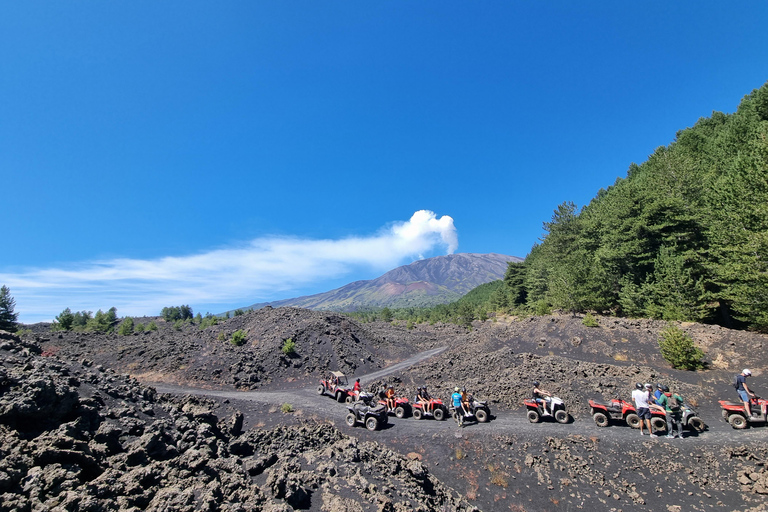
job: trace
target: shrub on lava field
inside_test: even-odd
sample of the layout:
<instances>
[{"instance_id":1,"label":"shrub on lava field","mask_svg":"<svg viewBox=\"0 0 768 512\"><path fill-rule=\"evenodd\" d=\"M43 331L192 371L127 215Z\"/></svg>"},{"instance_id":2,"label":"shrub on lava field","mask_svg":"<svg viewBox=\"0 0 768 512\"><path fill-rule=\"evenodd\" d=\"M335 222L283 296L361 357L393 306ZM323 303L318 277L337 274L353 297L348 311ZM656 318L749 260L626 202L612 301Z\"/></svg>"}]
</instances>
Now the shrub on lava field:
<instances>
[{"instance_id":1,"label":"shrub on lava field","mask_svg":"<svg viewBox=\"0 0 768 512\"><path fill-rule=\"evenodd\" d=\"M283 403L281 406L281 411L284 413L289 413L293 412L293 408L291 404L287 403Z\"/></svg>"},{"instance_id":2,"label":"shrub on lava field","mask_svg":"<svg viewBox=\"0 0 768 512\"><path fill-rule=\"evenodd\" d=\"M591 313L592 312L588 312L584 317L582 321L582 325L589 327L598 327L599 325L598 321L597 320Z\"/></svg>"},{"instance_id":3,"label":"shrub on lava field","mask_svg":"<svg viewBox=\"0 0 768 512\"><path fill-rule=\"evenodd\" d=\"M295 353L295 349L296 347L295 342L291 339L293 338L290 338L286 339L282 347L282 351L285 355L289 355Z\"/></svg>"},{"instance_id":4,"label":"shrub on lava field","mask_svg":"<svg viewBox=\"0 0 768 512\"><path fill-rule=\"evenodd\" d=\"M242 330L236 330L232 335L230 342L231 343L236 346L242 346L246 341L246 333Z\"/></svg>"},{"instance_id":5,"label":"shrub on lava field","mask_svg":"<svg viewBox=\"0 0 768 512\"><path fill-rule=\"evenodd\" d=\"M661 336L658 341L660 349L662 355L673 368L689 370L696 370L704 367L702 360L704 353L700 348L696 347L691 337L686 333L674 325L671 325L661 332Z\"/></svg>"},{"instance_id":6,"label":"shrub on lava field","mask_svg":"<svg viewBox=\"0 0 768 512\"><path fill-rule=\"evenodd\" d=\"M533 304L533 311L534 315L538 316L542 316L551 314L551 309L549 305L544 300L540 300Z\"/></svg>"}]
</instances>

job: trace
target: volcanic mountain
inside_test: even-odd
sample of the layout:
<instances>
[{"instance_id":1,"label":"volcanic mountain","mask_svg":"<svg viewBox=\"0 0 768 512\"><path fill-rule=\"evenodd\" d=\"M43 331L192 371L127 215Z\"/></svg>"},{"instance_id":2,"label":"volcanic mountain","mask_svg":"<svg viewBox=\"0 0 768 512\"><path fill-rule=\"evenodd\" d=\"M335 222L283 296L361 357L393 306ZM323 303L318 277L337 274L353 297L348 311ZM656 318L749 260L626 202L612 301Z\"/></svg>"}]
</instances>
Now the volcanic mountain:
<instances>
[{"instance_id":1,"label":"volcanic mountain","mask_svg":"<svg viewBox=\"0 0 768 512\"><path fill-rule=\"evenodd\" d=\"M274 307L290 306L316 310L335 311L355 311L387 307L393 308L410 307L426 307L453 302L477 286L503 278L506 271L508 262L520 262L521 258L493 253L487 254L460 253L421 260L396 268L375 279L356 281L334 290L318 294L266 303L255 304L245 309L258 309L268 305Z\"/></svg>"}]
</instances>

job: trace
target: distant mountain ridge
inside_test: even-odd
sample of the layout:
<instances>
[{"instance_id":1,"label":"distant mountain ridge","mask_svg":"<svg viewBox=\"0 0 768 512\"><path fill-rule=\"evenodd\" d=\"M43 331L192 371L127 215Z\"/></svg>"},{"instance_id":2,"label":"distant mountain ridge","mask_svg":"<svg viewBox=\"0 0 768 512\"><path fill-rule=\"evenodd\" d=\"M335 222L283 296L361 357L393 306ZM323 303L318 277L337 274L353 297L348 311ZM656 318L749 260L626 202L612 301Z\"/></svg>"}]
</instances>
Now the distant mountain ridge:
<instances>
[{"instance_id":1,"label":"distant mountain ridge","mask_svg":"<svg viewBox=\"0 0 768 512\"><path fill-rule=\"evenodd\" d=\"M379 308L426 307L454 302L479 285L503 278L509 262L523 261L518 257L492 253L486 254L460 253L451 255L435 257L417 261L390 271L375 279L356 281L331 291L318 294L271 302L254 304L245 309L259 309L266 306L278 307L289 306L317 310L348 312Z\"/></svg>"}]
</instances>

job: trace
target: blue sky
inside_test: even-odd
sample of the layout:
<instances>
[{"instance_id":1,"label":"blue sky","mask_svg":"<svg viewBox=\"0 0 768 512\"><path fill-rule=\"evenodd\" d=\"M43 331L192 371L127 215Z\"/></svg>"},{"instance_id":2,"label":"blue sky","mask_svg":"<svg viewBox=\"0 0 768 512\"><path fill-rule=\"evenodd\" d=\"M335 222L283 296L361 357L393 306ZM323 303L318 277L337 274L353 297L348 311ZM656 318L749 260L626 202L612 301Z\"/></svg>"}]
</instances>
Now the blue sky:
<instances>
[{"instance_id":1,"label":"blue sky","mask_svg":"<svg viewBox=\"0 0 768 512\"><path fill-rule=\"evenodd\" d=\"M291 1L229 2L3 2L0 6L0 179L4 214L0 283L10 286L21 321L50 320L65 308L93 310L116 306L120 315L155 315L165 305L190 304L195 311L215 312L259 302L324 291L358 279L371 279L398 265L454 251L526 256L557 205L569 199L581 206L674 136L714 110L733 113L742 97L768 80L767 2L691 2L441 1Z\"/></svg>"}]
</instances>

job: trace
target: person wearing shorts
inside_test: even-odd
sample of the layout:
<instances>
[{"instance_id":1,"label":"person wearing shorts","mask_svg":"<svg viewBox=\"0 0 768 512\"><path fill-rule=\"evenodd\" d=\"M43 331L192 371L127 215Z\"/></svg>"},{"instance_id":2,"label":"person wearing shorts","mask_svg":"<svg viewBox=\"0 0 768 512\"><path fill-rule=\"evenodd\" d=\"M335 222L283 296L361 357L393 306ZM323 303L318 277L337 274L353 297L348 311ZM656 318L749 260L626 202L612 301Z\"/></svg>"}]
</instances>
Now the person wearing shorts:
<instances>
[{"instance_id":1,"label":"person wearing shorts","mask_svg":"<svg viewBox=\"0 0 768 512\"><path fill-rule=\"evenodd\" d=\"M640 431L641 435L646 435L643 431L643 426L647 426L648 434L652 437L658 437L653 432L651 424L650 400L652 395L653 388L651 384L645 384L644 386L638 383L632 394L640 421Z\"/></svg>"},{"instance_id":2,"label":"person wearing shorts","mask_svg":"<svg viewBox=\"0 0 768 512\"><path fill-rule=\"evenodd\" d=\"M745 369L736 377L737 389L736 387L739 396L744 405L745 411L749 420L752 416L750 405L750 398L755 396L749 388L746 382L747 377L752 375L750 369Z\"/></svg>"}]
</instances>

